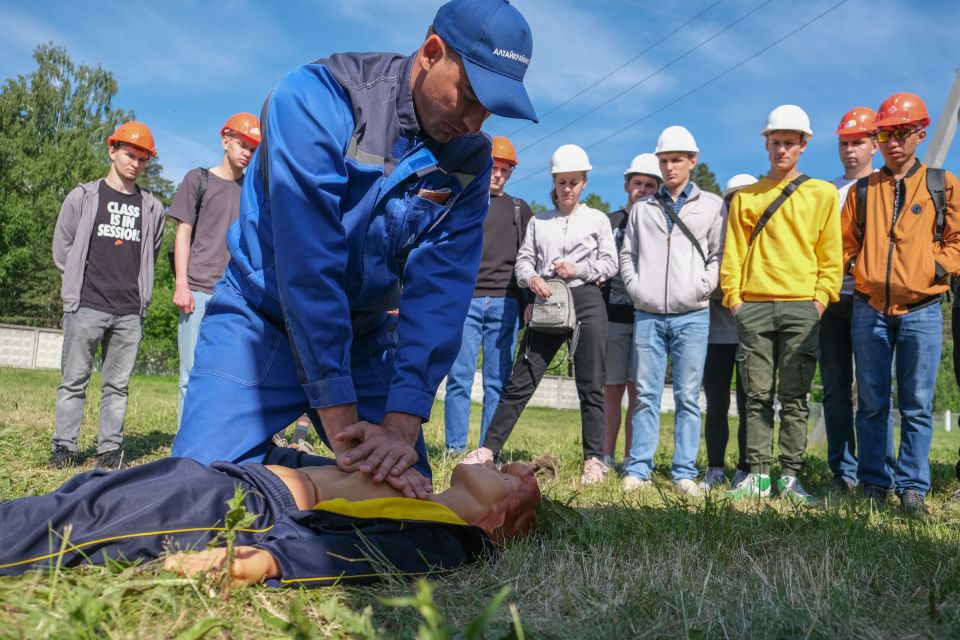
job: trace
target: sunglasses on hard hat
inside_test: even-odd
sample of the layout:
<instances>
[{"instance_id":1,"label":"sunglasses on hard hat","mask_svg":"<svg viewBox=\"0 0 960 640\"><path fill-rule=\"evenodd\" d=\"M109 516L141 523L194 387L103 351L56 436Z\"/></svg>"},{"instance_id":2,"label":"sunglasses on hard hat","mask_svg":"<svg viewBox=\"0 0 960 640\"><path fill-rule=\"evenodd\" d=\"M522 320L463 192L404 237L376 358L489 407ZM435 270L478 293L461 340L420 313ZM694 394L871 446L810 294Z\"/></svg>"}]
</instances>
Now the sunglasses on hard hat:
<instances>
[{"instance_id":1,"label":"sunglasses on hard hat","mask_svg":"<svg viewBox=\"0 0 960 640\"><path fill-rule=\"evenodd\" d=\"M892 137L901 142L920 130L920 128L914 127L904 127L891 130L878 130L875 135L878 142L885 143L889 141Z\"/></svg>"}]
</instances>

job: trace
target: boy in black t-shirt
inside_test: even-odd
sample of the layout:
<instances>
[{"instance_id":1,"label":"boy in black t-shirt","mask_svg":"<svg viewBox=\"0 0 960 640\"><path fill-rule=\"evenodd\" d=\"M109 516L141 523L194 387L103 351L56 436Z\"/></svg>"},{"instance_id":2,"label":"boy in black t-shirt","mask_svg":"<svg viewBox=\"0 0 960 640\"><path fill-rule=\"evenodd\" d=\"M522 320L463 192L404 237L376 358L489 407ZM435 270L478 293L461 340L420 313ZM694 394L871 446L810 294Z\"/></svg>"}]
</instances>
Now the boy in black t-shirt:
<instances>
[{"instance_id":1,"label":"boy in black t-shirt","mask_svg":"<svg viewBox=\"0 0 960 640\"><path fill-rule=\"evenodd\" d=\"M102 346L103 372L97 466L112 469L124 466L121 448L128 387L142 335L143 320L152 292L155 259L162 238L163 212L161 203L150 193L139 188L135 182L156 152L152 135L146 125L133 121L122 124L107 140L111 166L106 178L77 186L65 199L58 217L53 240L53 259L62 277L63 323L62 380L57 392L56 420L50 465L59 469L74 462L80 425L95 354Z\"/></svg>"}]
</instances>

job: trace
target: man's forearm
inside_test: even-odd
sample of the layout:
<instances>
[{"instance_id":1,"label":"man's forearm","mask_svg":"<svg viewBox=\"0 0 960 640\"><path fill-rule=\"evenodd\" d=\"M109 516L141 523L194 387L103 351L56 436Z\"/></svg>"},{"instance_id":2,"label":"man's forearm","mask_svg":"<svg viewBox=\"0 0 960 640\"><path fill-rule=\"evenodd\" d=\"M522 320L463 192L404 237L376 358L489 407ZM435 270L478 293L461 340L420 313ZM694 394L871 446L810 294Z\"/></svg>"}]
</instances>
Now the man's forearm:
<instances>
[{"instance_id":1,"label":"man's forearm","mask_svg":"<svg viewBox=\"0 0 960 640\"><path fill-rule=\"evenodd\" d=\"M191 225L182 222L178 224L174 241L174 246L175 284L179 286L188 286L187 273L191 247L192 229Z\"/></svg>"}]
</instances>

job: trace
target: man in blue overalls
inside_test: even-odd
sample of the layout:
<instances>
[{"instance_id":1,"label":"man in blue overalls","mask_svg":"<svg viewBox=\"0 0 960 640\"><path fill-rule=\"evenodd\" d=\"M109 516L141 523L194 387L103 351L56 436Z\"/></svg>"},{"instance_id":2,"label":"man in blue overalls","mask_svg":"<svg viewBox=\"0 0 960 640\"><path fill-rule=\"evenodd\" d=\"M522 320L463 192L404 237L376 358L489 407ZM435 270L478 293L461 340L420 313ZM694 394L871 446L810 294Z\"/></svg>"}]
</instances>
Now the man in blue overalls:
<instances>
[{"instance_id":1,"label":"man in blue overalls","mask_svg":"<svg viewBox=\"0 0 960 640\"><path fill-rule=\"evenodd\" d=\"M425 497L432 487L421 426L429 417L437 387L456 357L481 255L483 221L487 210L492 147L480 128L488 114L537 121L522 81L533 49L527 21L505 0L453 0L440 8L421 48L410 57L394 54L339 54L295 69L274 88L261 114L263 139L249 167L241 198L240 217L227 234L231 261L208 306L199 337L181 424L172 454L201 460L261 461L269 449L271 436L311 407L310 415L343 470L368 473L413 497ZM385 313L399 307L399 317Z\"/></svg>"}]
</instances>

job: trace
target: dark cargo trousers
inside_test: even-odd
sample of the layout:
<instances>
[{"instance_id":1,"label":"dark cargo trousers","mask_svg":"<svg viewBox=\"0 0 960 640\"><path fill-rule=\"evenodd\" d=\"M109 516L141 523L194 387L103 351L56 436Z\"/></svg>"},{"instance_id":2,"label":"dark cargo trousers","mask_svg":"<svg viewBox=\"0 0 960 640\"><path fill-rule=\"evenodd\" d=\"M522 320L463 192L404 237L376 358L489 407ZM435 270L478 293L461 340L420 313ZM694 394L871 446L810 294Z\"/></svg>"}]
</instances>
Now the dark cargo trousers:
<instances>
[{"instance_id":1,"label":"dark cargo trousers","mask_svg":"<svg viewBox=\"0 0 960 640\"><path fill-rule=\"evenodd\" d=\"M819 314L812 300L799 301L744 302L736 315L740 348L737 360L746 395L746 463L752 472L768 474L773 458L774 394L778 394L781 405L779 443L781 473L796 476L803 465L807 440L808 394L817 363L817 353L819 341Z\"/></svg>"}]
</instances>

